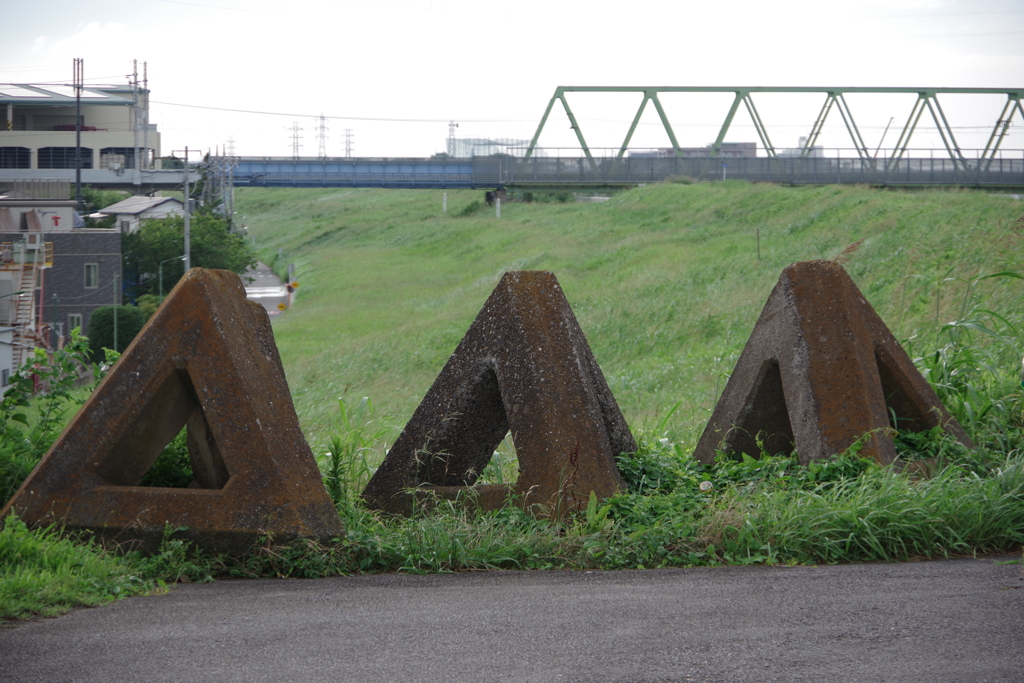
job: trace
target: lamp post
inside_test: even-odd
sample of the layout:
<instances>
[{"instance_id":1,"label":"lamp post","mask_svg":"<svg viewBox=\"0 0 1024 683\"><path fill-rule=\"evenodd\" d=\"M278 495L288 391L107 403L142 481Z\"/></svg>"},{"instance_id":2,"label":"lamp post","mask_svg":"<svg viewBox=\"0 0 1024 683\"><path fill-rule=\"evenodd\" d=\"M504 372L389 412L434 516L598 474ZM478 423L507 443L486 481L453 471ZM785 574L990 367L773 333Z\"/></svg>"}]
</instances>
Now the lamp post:
<instances>
[{"instance_id":1,"label":"lamp post","mask_svg":"<svg viewBox=\"0 0 1024 683\"><path fill-rule=\"evenodd\" d=\"M163 297L162 270L163 264L170 261L179 260L185 261L187 257L183 255L167 259L159 263L158 267L159 279L159 293L162 300Z\"/></svg>"},{"instance_id":2,"label":"lamp post","mask_svg":"<svg viewBox=\"0 0 1024 683\"><path fill-rule=\"evenodd\" d=\"M191 267L190 225L190 218L191 210L189 184L188 174L189 170L189 165L188 158L190 149L186 146L184 150L174 150L177 151L184 151L184 194L183 199L184 207L183 218L184 240L184 253L185 271L187 272Z\"/></svg>"}]
</instances>

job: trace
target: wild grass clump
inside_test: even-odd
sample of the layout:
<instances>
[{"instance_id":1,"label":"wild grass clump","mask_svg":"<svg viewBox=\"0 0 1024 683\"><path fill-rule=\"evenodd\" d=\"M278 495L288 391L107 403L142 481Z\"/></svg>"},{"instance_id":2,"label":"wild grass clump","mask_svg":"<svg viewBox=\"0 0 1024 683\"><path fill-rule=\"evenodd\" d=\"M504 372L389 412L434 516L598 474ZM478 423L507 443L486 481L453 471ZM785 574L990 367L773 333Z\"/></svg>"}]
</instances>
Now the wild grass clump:
<instances>
[{"instance_id":1,"label":"wild grass clump","mask_svg":"<svg viewBox=\"0 0 1024 683\"><path fill-rule=\"evenodd\" d=\"M0 522L0 621L58 614L74 607L99 605L122 597L150 592L158 586L157 582L145 576L131 561L106 550L87 538L61 535L59 528L51 527L31 531L17 516L9 516Z\"/></svg>"}]
</instances>

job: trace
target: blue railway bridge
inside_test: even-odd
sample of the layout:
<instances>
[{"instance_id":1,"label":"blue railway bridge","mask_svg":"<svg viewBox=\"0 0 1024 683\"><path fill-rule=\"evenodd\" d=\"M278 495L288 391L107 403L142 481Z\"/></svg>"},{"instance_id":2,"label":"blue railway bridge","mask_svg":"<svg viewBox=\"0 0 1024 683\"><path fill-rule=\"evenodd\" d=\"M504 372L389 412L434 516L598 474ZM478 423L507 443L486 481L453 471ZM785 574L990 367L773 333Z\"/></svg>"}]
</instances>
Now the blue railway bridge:
<instances>
[{"instance_id":1,"label":"blue railway bridge","mask_svg":"<svg viewBox=\"0 0 1024 683\"><path fill-rule=\"evenodd\" d=\"M856 155L772 157L586 156L542 156L536 153L527 158L507 155L462 159L410 158L318 158L246 157L213 160L234 187L341 187L419 189L502 189L532 191L598 191L663 181L677 176L703 181L731 179L786 184L821 184L850 183L886 186L955 186L1001 188L1024 188L1024 150L1004 150L995 158L904 157L896 160L867 158Z\"/></svg>"}]
</instances>

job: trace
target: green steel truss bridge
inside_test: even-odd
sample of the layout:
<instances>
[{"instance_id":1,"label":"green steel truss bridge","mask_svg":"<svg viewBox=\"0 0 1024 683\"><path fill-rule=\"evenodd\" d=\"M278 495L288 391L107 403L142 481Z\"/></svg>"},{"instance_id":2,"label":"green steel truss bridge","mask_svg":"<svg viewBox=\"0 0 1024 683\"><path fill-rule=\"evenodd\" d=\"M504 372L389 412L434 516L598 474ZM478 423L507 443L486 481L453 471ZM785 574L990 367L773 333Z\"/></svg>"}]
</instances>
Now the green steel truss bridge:
<instances>
[{"instance_id":1,"label":"green steel truss bridge","mask_svg":"<svg viewBox=\"0 0 1024 683\"><path fill-rule=\"evenodd\" d=\"M971 88L702 87L578 87L557 87L527 149L509 149L507 154L461 158L329 158L245 157L224 160L232 169L227 184L239 186L287 187L500 188L531 190L599 190L661 181L677 175L702 180L738 179L789 184L859 183L896 186L962 186L1024 189L1024 150L1003 148L1012 124L1024 125L1023 89ZM566 93L636 93L643 96L624 139L617 148L594 148L588 145L583 131L566 98ZM668 93L732 93L733 100L713 142L707 149L681 148L659 96ZM777 149L754 101L760 93L820 94L824 100L801 149ZM845 96L855 93L915 95L904 125L893 147L869 149ZM1003 95L1006 99L983 148L962 148L940 102L940 96L953 95ZM557 102L564 109L580 147L568 149L541 148L536 145ZM629 146L649 102L655 109L671 148L642 151ZM741 105L749 115L761 144L751 143L743 156L736 156L724 140ZM826 156L818 143L829 117L841 118L851 145ZM911 145L916 132L933 123L944 149L917 150Z\"/></svg>"},{"instance_id":2,"label":"green steel truss bridge","mask_svg":"<svg viewBox=\"0 0 1024 683\"><path fill-rule=\"evenodd\" d=\"M778 152L773 144L753 100L753 93L822 93L825 99L800 155L809 156L815 147L829 115L834 108L839 112L859 157L865 160L874 159L858 128L844 95L855 93L886 94L913 94L917 97L889 160L898 160L906 154L913 135L925 111L929 112L951 159L966 162L938 98L938 94L1005 95L1007 100L999 117L996 121L980 159L985 160L994 158L1010 128L1013 115L1019 111L1024 124L1024 108L1021 103L1024 89L964 88L899 88L763 87L644 87L558 86L547 107L525 155L531 157L556 101L561 103L585 155L589 160L593 158L582 131L565 97L568 92L593 93L640 93L643 97L618 153L619 158L624 156L648 102L653 104L677 156L682 157L681 148L659 98L659 93L732 93L734 98L711 149L711 157L719 156L723 143L741 103L745 106L768 157L777 158Z\"/></svg>"}]
</instances>

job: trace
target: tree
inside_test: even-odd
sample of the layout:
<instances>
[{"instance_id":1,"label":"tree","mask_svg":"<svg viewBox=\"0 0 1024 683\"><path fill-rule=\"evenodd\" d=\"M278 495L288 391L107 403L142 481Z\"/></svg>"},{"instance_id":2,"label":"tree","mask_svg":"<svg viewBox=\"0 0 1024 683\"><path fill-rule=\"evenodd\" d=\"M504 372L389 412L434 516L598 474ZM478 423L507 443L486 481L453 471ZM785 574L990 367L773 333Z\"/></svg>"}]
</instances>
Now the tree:
<instances>
[{"instance_id":1,"label":"tree","mask_svg":"<svg viewBox=\"0 0 1024 683\"><path fill-rule=\"evenodd\" d=\"M117 306L117 338L115 347L114 332L114 306L105 306L94 309L89 319L88 338L91 355L93 362L102 362L104 358L103 348L110 348L119 352L123 352L143 327L147 319L146 314L139 308L132 306Z\"/></svg>"},{"instance_id":2,"label":"tree","mask_svg":"<svg viewBox=\"0 0 1024 683\"><path fill-rule=\"evenodd\" d=\"M157 293L159 288L157 278L163 262L163 290L166 294L183 275L183 262L177 258L183 255L184 231L183 217L145 220L138 231L123 236L122 243L123 266L127 277L131 273L139 274L136 294ZM228 232L226 219L207 213L200 213L192 216L190 223L190 240L191 264L196 267L226 269L241 274L256 263L256 254L240 235Z\"/></svg>"}]
</instances>

